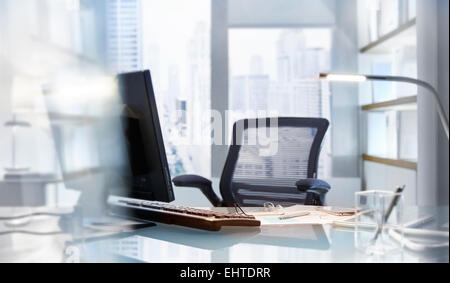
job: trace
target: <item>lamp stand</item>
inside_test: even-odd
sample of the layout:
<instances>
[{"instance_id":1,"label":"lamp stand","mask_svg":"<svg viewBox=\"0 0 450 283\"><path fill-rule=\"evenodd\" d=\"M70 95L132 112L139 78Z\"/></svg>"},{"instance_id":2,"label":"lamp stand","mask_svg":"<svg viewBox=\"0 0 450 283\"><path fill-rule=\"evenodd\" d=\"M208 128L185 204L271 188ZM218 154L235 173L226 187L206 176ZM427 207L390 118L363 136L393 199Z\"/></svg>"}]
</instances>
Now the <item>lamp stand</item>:
<instances>
[{"instance_id":1,"label":"lamp stand","mask_svg":"<svg viewBox=\"0 0 450 283\"><path fill-rule=\"evenodd\" d=\"M16 132L18 127L31 127L31 124L27 122L23 121L18 121L16 118L16 114L13 114L13 120L9 121L4 124L5 127L10 127L12 130L12 147L11 151L12 153L11 160L11 164L13 164L9 167L5 167L5 170L9 173L18 173L25 172L29 170L29 167L25 166L18 166L16 162L17 157L16 156L16 147L17 149L16 140L17 140L16 136Z\"/></svg>"}]
</instances>

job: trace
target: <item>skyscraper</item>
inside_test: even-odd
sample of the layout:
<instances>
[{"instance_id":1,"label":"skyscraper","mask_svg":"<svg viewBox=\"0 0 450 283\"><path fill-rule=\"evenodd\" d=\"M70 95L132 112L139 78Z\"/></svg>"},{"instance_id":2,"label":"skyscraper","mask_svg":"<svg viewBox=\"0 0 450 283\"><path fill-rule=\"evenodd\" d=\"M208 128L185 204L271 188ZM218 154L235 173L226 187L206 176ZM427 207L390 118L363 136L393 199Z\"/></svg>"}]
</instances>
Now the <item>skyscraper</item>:
<instances>
[{"instance_id":1,"label":"skyscraper","mask_svg":"<svg viewBox=\"0 0 450 283\"><path fill-rule=\"evenodd\" d=\"M302 30L286 30L280 34L277 44L277 73L278 81L271 84L270 96L269 100L281 111L289 115L298 115L306 117L322 117L322 105L323 95L320 82L314 79L315 75L323 68L322 64L326 63L326 56L327 52L321 48L308 48L306 44L307 38ZM278 99L283 96L282 100Z\"/></svg>"},{"instance_id":2,"label":"skyscraper","mask_svg":"<svg viewBox=\"0 0 450 283\"><path fill-rule=\"evenodd\" d=\"M251 57L249 66L250 74L246 76L233 76L231 82L231 99L230 101L231 109L241 112L252 111L255 115L259 111L268 111L268 94L270 82L270 77L264 73L263 58L257 54Z\"/></svg>"},{"instance_id":3,"label":"skyscraper","mask_svg":"<svg viewBox=\"0 0 450 283\"><path fill-rule=\"evenodd\" d=\"M180 79L180 76L179 65L175 64L171 64L168 68L168 87L167 92L168 104L169 111L175 111L176 109L176 103L177 99L181 96Z\"/></svg>"},{"instance_id":4,"label":"skyscraper","mask_svg":"<svg viewBox=\"0 0 450 283\"><path fill-rule=\"evenodd\" d=\"M268 94L270 82L268 75L250 75L248 76L233 76L231 83L231 91L232 93L230 103L232 111L244 112L251 111L251 113L257 114L258 111L268 111Z\"/></svg>"},{"instance_id":5,"label":"skyscraper","mask_svg":"<svg viewBox=\"0 0 450 283\"><path fill-rule=\"evenodd\" d=\"M143 62L142 57L142 27L141 0L107 0L106 5L106 40L107 66L110 71L115 72L124 72L137 70L142 68Z\"/></svg>"},{"instance_id":6,"label":"skyscraper","mask_svg":"<svg viewBox=\"0 0 450 283\"><path fill-rule=\"evenodd\" d=\"M288 82L295 78L303 77L306 74L303 70L304 64L303 60L305 56L306 44L306 39L303 30L286 30L281 33L278 40L277 45L277 60L278 82Z\"/></svg>"},{"instance_id":7,"label":"skyscraper","mask_svg":"<svg viewBox=\"0 0 450 283\"><path fill-rule=\"evenodd\" d=\"M195 29L187 45L187 60L188 76L187 80L188 88L186 91L188 94L190 103L187 107L190 116L189 119L188 124L191 139L197 136L205 129L210 128L209 121L202 118L205 111L210 109L210 46L210 38L208 25L204 22L200 22L196 24Z\"/></svg>"},{"instance_id":8,"label":"skyscraper","mask_svg":"<svg viewBox=\"0 0 450 283\"><path fill-rule=\"evenodd\" d=\"M186 106L187 112L187 127L189 143L190 143L189 151L192 156L191 161L193 167L196 171L206 176L210 176L210 164L204 160L210 160L210 151L205 149L205 147L200 145L204 142L203 138L209 138L211 126L209 116L207 111L210 110L210 35L209 24L205 22L198 22L195 26L194 30L187 44L187 76L186 80L187 84L186 94L188 95L188 101Z\"/></svg>"}]
</instances>

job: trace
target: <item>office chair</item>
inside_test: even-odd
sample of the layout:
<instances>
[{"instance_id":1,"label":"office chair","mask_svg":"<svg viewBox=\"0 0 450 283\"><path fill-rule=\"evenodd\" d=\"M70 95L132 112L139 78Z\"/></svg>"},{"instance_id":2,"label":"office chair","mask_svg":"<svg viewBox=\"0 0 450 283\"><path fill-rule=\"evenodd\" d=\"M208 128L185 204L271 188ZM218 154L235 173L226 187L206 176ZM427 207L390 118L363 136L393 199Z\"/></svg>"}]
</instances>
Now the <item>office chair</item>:
<instances>
[{"instance_id":1,"label":"office chair","mask_svg":"<svg viewBox=\"0 0 450 283\"><path fill-rule=\"evenodd\" d=\"M319 156L322 141L329 125L328 120L319 118L276 118L279 124L272 128L278 131L278 137L271 142L270 138L263 143L259 142L249 142L252 134L263 133L267 137L270 130L270 118L262 119L247 119L236 122L233 127L233 138L220 180L220 191L222 199L217 196L213 190L211 180L195 175L182 175L174 178L173 183L179 187L192 187L200 189L203 193L214 206L222 206L231 207L237 205L247 207L260 207L269 202L275 205L289 206L296 204L324 206L326 193L330 190L330 185L323 181L316 179ZM275 153L267 153L274 144L277 149Z\"/></svg>"}]
</instances>

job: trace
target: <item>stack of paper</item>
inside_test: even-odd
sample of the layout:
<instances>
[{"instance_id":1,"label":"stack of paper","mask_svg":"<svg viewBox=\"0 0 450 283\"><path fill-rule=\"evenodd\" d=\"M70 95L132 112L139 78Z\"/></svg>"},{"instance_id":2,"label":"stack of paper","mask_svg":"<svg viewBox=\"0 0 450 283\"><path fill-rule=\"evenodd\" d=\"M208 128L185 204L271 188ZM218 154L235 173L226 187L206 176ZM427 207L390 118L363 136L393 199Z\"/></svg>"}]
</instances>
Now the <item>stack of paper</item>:
<instances>
[{"instance_id":1,"label":"stack of paper","mask_svg":"<svg viewBox=\"0 0 450 283\"><path fill-rule=\"evenodd\" d=\"M254 215L257 219L261 221L261 225L297 225L301 224L306 225L317 224L322 225L327 224L331 224L336 221L346 221L355 217L353 216L337 216L321 211L317 211L317 207L311 206L295 205L290 207L285 208L281 211L277 212L250 211L246 211L247 215L248 214ZM309 214L304 216L297 217L285 219L280 219L280 216L284 213L300 212L301 211L309 212Z\"/></svg>"}]
</instances>

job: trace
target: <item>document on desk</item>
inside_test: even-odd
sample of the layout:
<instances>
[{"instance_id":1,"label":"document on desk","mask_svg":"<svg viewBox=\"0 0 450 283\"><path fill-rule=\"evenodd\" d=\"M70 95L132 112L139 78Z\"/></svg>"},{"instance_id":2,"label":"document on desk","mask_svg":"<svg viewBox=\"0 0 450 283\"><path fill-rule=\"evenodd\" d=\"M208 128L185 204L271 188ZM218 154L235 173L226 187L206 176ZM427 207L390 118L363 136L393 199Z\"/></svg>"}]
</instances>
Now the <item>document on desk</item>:
<instances>
[{"instance_id":1,"label":"document on desk","mask_svg":"<svg viewBox=\"0 0 450 283\"><path fill-rule=\"evenodd\" d=\"M337 216L329 214L325 212L319 211L316 210L316 207L295 205L284 209L284 213L288 213L299 212L304 211L310 214L298 217L284 219L280 219L280 214L269 215L265 212L246 212L253 215L261 221L261 225L298 225L302 224L306 225L317 224L321 225L326 224L331 224L336 221L346 221L355 217L353 216Z\"/></svg>"}]
</instances>

